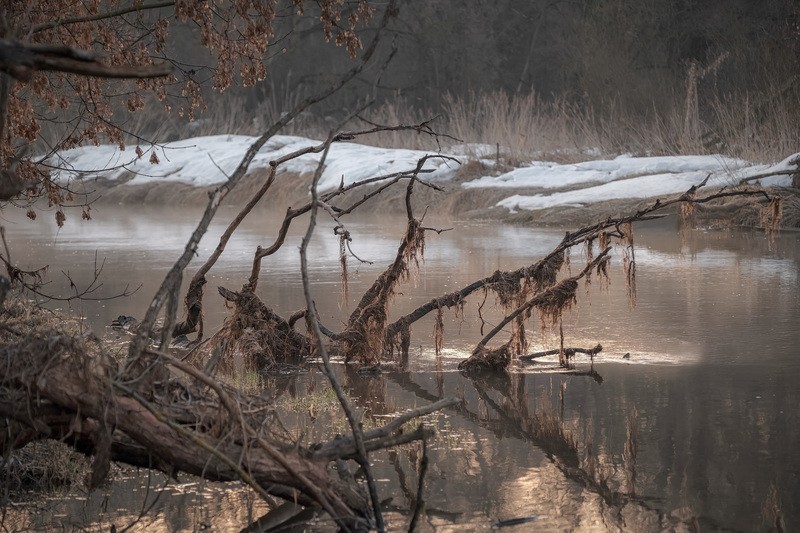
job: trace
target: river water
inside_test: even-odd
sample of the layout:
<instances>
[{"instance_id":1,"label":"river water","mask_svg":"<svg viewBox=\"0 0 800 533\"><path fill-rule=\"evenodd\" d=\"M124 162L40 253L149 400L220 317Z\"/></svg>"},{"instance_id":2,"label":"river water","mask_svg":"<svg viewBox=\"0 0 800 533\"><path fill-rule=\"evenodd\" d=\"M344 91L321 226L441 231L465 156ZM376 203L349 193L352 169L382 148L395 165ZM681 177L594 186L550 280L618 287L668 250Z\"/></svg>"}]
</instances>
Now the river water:
<instances>
[{"instance_id":1,"label":"river water","mask_svg":"<svg viewBox=\"0 0 800 533\"><path fill-rule=\"evenodd\" d=\"M664 223L636 229L637 299L633 308L626 294L619 253L614 257L609 287L596 282L578 293L578 304L564 320L565 344L578 347L605 346L593 364L578 357L575 375L553 373L554 358L516 368L507 376L473 379L455 369L482 335L477 311L483 296L475 294L460 314L445 313L444 353L434 354L432 316L414 325L409 368L366 378L340 366L347 392L375 423L394 412L449 396L464 397L464 404L427 419L440 433L430 445L424 530L642 530L693 528L743 531L769 529L779 520L788 531L800 525L800 349L800 233L784 233L770 243L762 234L746 230L694 231L680 238L675 227ZM96 297L110 296L142 285L132 296L109 300L47 303L84 317L87 327L102 333L117 314L140 315L195 224L196 210L149 211L97 206L92 222L71 220L59 231L47 216L29 222L15 212L2 213L13 261L26 268L50 265L48 293L67 296L71 290L67 276L80 288L91 282L97 265L104 264ZM168 483L160 497L153 479L148 491L142 474L134 473L93 494L69 493L6 518L34 529L120 527L147 509L140 527L150 530L237 530L266 509L247 492L210 485ZM427 238L424 262L395 298L392 314L397 316L444 292L455 290L498 269L519 268L548 252L564 236L562 231L438 219L431 213L424 225L452 230ZM372 264L350 260L349 301L342 299L337 239L330 221L321 221L311 249L310 273L320 315L329 328L338 329L357 298L391 260L404 229L405 220L387 216L347 221L355 254ZM255 246L271 244L279 218L262 212L249 218L228 246L209 280L205 315L210 332L227 316L215 286L239 289L248 276ZM264 261L259 296L285 315L303 306L297 251L306 220L300 220L281 252ZM390 525L400 530L416 489L416 446L374 455L381 496L388 498ZM301 398L325 387L321 374L314 370L306 374L267 378L266 389ZM529 326L531 352L558 347L558 338L533 319ZM189 273L209 254L233 212L224 211L203 242ZM307 436L327 432L321 416L287 415ZM491 295L483 307L483 317L491 326L499 317ZM575 250L571 259L573 271L579 269L583 251Z\"/></svg>"}]
</instances>

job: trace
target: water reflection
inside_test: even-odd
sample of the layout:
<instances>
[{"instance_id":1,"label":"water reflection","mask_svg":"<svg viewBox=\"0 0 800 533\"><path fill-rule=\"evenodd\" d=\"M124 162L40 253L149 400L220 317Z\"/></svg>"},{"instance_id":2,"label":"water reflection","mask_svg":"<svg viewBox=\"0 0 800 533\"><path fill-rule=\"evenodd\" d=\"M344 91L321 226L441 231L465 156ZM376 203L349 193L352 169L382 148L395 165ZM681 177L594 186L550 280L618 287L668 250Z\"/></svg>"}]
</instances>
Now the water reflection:
<instances>
[{"instance_id":1,"label":"water reflection","mask_svg":"<svg viewBox=\"0 0 800 533\"><path fill-rule=\"evenodd\" d=\"M685 526L706 529L753 530L762 526L762 504L775 486L786 527L797 522L800 469L796 446L800 439L797 412L787 408L800 402L795 376L754 377L746 368L721 374L708 367L651 367L599 364L596 370L604 377L602 385L587 376L524 373L470 377L449 370L440 373L395 371L365 378L351 369L339 368L348 395L366 412L367 425L382 423L393 413L450 396L461 396L465 403L425 418L439 433L428 448L430 464L426 485L425 531L486 530L503 524L509 531L546 530L621 530L654 531ZM140 528L150 531L233 530L267 510L249 490L152 480L149 492L141 475L120 480L88 497L80 496L37 504L36 513L10 512L5 523L14 530L21 523L43 531L68 514L71 527L105 527L133 522L141 509L148 509ZM382 497L390 498L391 530L404 530L416 491L419 447L407 446L373 455ZM307 374L269 378L264 390L297 398L309 397L328 386L320 371L313 370ZM284 415L284 423L302 439L320 440L346 430L343 424L331 426L331 419L305 412ZM317 522L311 530L331 530L330 522ZM161 482L169 486L151 508ZM506 527L523 517L532 521ZM631 423L635 428L635 442L631 444Z\"/></svg>"},{"instance_id":2,"label":"water reflection","mask_svg":"<svg viewBox=\"0 0 800 533\"><path fill-rule=\"evenodd\" d=\"M437 357L432 348L433 320L414 325L409 369L368 377L341 368L347 392L377 422L397 411L450 396L464 397L464 404L427 418L440 434L430 446L425 529L430 531L489 530L494 523L510 530L657 530L674 527L750 530L766 527L764 509L778 508L788 530L800 522L800 421L795 407L800 404L800 362L797 357L800 302L800 234L783 234L772 245L759 234L748 232L695 232L682 242L673 228L653 226L637 231L638 307L631 310L624 294L620 263L615 260L610 291L596 283L578 294L579 304L564 322L568 345L589 347L600 341L605 347L594 365L603 382L584 375L541 374L546 361L497 378L468 378L455 371L455 365L479 340L481 325L471 301L462 317L445 316L445 351ZM189 213L176 210L156 217L120 210L112 220L68 224L59 234L46 220L7 226L13 258L26 268L61 262L79 282L93 266L95 249L108 259L104 289L114 292L129 282L145 284L135 297L122 301L74 304L98 330L119 314L140 315L191 227ZM499 268L517 267L548 251L562 236L561 232L460 223L458 230L430 238L420 274L400 290L392 314L398 317L440 293L456 289ZM148 516L153 530L198 530L215 519L213 530L239 527L265 510L244 489L223 494L172 485ZM146 504L131 497L140 477L107 488L111 503L104 509L97 495L59 502L51 513L28 512L22 522L34 529L48 529L65 515L86 517L79 527L106 527L137 515ZM349 224L357 254L376 263L357 266L349 283L352 296L366 288L394 254L404 221L363 219ZM407 447L374 456L382 495L392 496L392 527L402 530L416 491L418 448ZM313 277L316 281L319 310L329 328L335 329L349 313L339 300L338 241L322 229L314 245ZM249 262L256 245L270 242L276 220L262 215L248 222L225 254L209 284L237 289L249 274ZM260 296L284 314L302 305L296 250L292 244L265 264ZM307 374L269 379L266 390L270 395L302 397L326 387L323 377L314 368ZM285 414L286 424L302 439L314 440L344 429L323 416L306 412ZM540 332L536 318L530 326L532 350L557 346L552 332ZM212 328L226 316L221 304L210 290L206 318ZM201 245L200 261L210 252L224 226L221 222ZM61 290L57 274L51 290ZM489 323L499 315L485 312Z\"/></svg>"}]
</instances>

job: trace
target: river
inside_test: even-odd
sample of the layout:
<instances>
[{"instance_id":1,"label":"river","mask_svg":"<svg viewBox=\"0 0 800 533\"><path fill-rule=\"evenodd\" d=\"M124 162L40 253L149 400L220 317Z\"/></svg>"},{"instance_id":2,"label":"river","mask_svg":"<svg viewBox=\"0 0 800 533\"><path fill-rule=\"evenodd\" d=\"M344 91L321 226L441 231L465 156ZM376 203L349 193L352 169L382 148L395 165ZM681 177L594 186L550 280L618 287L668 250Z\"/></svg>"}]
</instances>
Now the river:
<instances>
[{"instance_id":1,"label":"river","mask_svg":"<svg viewBox=\"0 0 800 533\"><path fill-rule=\"evenodd\" d=\"M468 301L462 314L446 313L443 354L434 353L432 316L414 325L409 367L368 378L338 367L351 398L376 421L395 411L451 396L464 397L465 404L428 418L440 437L430 444L424 530L628 530L652 531L676 527L745 531L768 528L779 519L788 531L800 525L800 358L800 233L782 233L771 243L760 233L748 230L694 231L681 238L672 223L650 224L636 228L637 294L635 307L627 298L619 253L614 257L609 287L597 282L578 291L578 303L564 320L565 343L578 348L604 344L589 376L590 361L578 357L575 376L553 373L553 358L516 368L506 377L470 379L455 368L480 338L479 295ZM69 220L60 231L46 214L31 222L15 211L2 212L12 259L25 269L50 265L45 293L67 295L71 290L67 275L79 289L90 283L99 264L104 265L94 297L111 296L140 286L132 296L108 300L46 303L85 318L86 327L105 334L111 320L122 313L139 317L193 228L198 212L189 209L153 210L97 206L92 221ZM429 235L420 269L397 293L391 315L397 316L441 293L455 290L498 269L518 268L549 252L562 237L564 231L442 219L430 214L424 225L453 230ZM310 274L320 316L329 328L338 329L357 298L394 256L405 220L387 216L344 220L353 237L352 249L366 264L350 258L349 301L342 300L337 238L331 221L321 221L311 248ZM143 474L134 472L89 496L76 491L36 504L36 512L11 513L6 519L38 530L58 527L98 529L124 525L158 494L155 484L145 491ZM265 510L246 490L229 491L187 480L169 485L141 522L149 530L236 530ZM271 244L280 218L263 212L253 214L231 241L209 279L205 316L209 330L219 326L227 314L215 286L238 290L248 276L255 246ZM281 314L303 307L297 249L306 221L301 219L280 252L264 261L259 296ZM416 487L417 447L374 455L381 494L393 501L388 505L390 524L401 529ZM302 398L325 386L320 372L266 378L265 388ZM534 318L528 327L531 351L558 347L558 338ZM223 211L202 244L189 272L210 254L233 211ZM289 415L309 435L327 430L319 416ZM499 316L490 295L482 313L490 325ZM580 268L583 250L574 250L571 259L573 272ZM566 439L545 430L560 427Z\"/></svg>"}]
</instances>

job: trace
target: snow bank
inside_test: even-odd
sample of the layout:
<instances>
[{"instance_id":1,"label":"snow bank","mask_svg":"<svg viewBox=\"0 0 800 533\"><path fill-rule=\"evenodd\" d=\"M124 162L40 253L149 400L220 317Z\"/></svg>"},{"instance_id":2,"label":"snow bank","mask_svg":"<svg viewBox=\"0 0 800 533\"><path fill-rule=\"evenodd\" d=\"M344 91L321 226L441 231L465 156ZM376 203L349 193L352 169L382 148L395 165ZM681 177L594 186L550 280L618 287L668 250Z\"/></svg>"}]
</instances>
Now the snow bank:
<instances>
[{"instance_id":1,"label":"snow bank","mask_svg":"<svg viewBox=\"0 0 800 533\"><path fill-rule=\"evenodd\" d=\"M746 161L717 156L673 156L651 157L632 157L628 155L623 155L611 160L588 161L576 164L561 164L546 162L534 162L530 166L519 168L495 177L486 176L465 184L467 188L489 187L528 188L561 188L586 183L606 183L621 179L639 175L679 174L702 171L706 172L733 171L747 165Z\"/></svg>"},{"instance_id":2,"label":"snow bank","mask_svg":"<svg viewBox=\"0 0 800 533\"><path fill-rule=\"evenodd\" d=\"M53 178L60 181L99 177L115 180L127 175L133 174L130 184L144 184L154 182L178 182L200 187L223 183L235 169L250 146L257 138L238 135L217 135L172 142L147 148L142 157L137 157L134 146L122 151L115 145L81 147L58 153L49 159L48 164L64 168L53 172ZM331 146L319 184L320 191L337 188L343 179L346 184L377 176L415 169L418 160L428 152L411 150L379 148L351 143L338 143ZM268 167L270 161L298 150L320 144L320 141L295 136L273 136L259 151L250 165L250 171ZM427 161L423 169L432 171L421 176L428 180L449 179L458 166L455 162L435 158ZM293 172L314 172L322 154L307 154L284 164L281 168ZM154 152L159 162L155 164L150 162Z\"/></svg>"},{"instance_id":3,"label":"snow bank","mask_svg":"<svg viewBox=\"0 0 800 533\"><path fill-rule=\"evenodd\" d=\"M552 190L549 194L517 194L501 200L497 205L512 210L533 210L559 206L579 206L611 200L663 197L681 193L710 176L707 189L733 185L750 176L796 169L800 154L796 154L775 165L753 165L745 161L721 156L683 156L637 157L625 155L612 159L569 164L535 162L498 176L486 176L461 185L465 188L524 188ZM113 180L131 176L130 184L178 182L200 187L223 183L235 169L256 137L236 135L219 135L195 138L148 147L142 157L137 157L133 146L123 151L112 145L82 147L54 154L48 163L63 170L53 170L53 178L60 181L102 177ZM346 184L391 173L412 170L427 152L413 150L380 148L352 143L338 143L331 146L320 182L320 190L334 190L342 181ZM265 144L252 161L250 170L268 167L269 162L292 152L320 144L320 141L294 136L274 136ZM458 164L450 160L432 158L425 163L425 179L439 181L452 179ZM307 154L282 165L282 169L297 173L314 172L322 154ZM489 157L494 148L489 145L460 145L450 149L449 153L456 156ZM792 180L788 174L758 180L764 186L787 186ZM159 162L155 164L150 162L154 153Z\"/></svg>"},{"instance_id":4,"label":"snow bank","mask_svg":"<svg viewBox=\"0 0 800 533\"><path fill-rule=\"evenodd\" d=\"M669 196L682 193L694 185L698 185L709 175L705 191L735 185L745 178L762 174L797 169L795 161L800 155L796 154L775 165L753 165L745 161L716 156L632 157L624 156L611 160L586 162L574 165L560 165L549 163L538 163L494 178L485 177L463 185L468 188L489 187L559 188L584 184L602 183L574 190L549 194L515 195L500 201L496 205L512 210L536 210L559 206L579 206L617 199L642 199ZM790 175L780 175L759 179L759 183L764 186L788 186L791 181Z\"/></svg>"}]
</instances>

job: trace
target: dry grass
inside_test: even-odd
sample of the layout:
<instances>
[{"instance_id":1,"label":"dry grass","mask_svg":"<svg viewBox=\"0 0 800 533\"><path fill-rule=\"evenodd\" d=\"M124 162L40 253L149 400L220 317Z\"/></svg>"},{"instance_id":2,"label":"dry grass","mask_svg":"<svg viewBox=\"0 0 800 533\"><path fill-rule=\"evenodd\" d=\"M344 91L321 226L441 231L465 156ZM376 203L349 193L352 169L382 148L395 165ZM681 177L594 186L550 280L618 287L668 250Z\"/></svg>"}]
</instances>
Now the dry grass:
<instances>
[{"instance_id":1,"label":"dry grass","mask_svg":"<svg viewBox=\"0 0 800 533\"><path fill-rule=\"evenodd\" d=\"M82 483L89 470L89 462L86 458L60 442L50 441L29 442L26 446L9 453L8 457L0 458L0 481L10 494L33 490L37 491L52 492L76 484ZM4 325L0 332L0 342L7 345L28 337L33 332L48 330L56 331L70 335L79 335L84 332L80 322L39 307L29 300L19 297L13 297L4 302L0 311L0 321Z\"/></svg>"},{"instance_id":2,"label":"dry grass","mask_svg":"<svg viewBox=\"0 0 800 533\"><path fill-rule=\"evenodd\" d=\"M0 476L3 484L3 488L8 490L13 499L19 493L31 491L50 493L66 490L70 487L83 483L90 470L90 460L59 441L48 440L31 442L22 448L11 452L2 465Z\"/></svg>"},{"instance_id":3,"label":"dry grass","mask_svg":"<svg viewBox=\"0 0 800 533\"><path fill-rule=\"evenodd\" d=\"M721 153L755 162L773 162L797 151L800 144L800 114L797 110L795 79L780 84L765 83L758 92L722 94L716 88L717 65L703 69L690 68L687 72L684 89L659 95L647 114L633 113L622 97L593 106L588 101L565 94L544 98L536 94L510 94L500 91L470 94L465 97L449 96L425 109L413 104L399 95L365 111L346 125L344 129L359 130L375 125L415 124L432 119L431 125L435 130L453 137L436 139L413 131L386 131L359 138L357 142L383 147L436 150L467 142L466 159L489 158L503 165L517 165L534 159L572 162L627 153L660 155ZM257 135L306 96L300 92L277 96L274 88L261 94L262 101L254 103L241 92L215 95L209 99L207 109L192 122L164 110L163 104L152 99L144 110L131 114L122 109L114 118L124 130L158 142L206 135L225 134ZM318 114L307 110L288 124L281 133L322 139L341 117ZM51 146L67 133L69 124L46 122L41 135ZM136 138L128 135L126 142L136 144Z\"/></svg>"}]
</instances>

